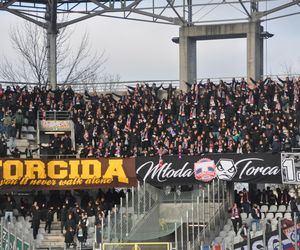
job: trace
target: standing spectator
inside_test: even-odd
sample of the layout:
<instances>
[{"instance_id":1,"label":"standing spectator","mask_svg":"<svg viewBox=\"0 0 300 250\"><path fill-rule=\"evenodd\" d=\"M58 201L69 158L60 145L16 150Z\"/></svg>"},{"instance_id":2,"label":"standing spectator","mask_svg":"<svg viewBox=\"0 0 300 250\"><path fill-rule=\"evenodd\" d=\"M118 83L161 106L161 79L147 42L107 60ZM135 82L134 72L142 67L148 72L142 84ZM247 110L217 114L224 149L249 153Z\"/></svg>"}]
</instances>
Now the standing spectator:
<instances>
[{"instance_id":1,"label":"standing spectator","mask_svg":"<svg viewBox=\"0 0 300 250\"><path fill-rule=\"evenodd\" d=\"M96 233L95 231L96 235L96 242L99 247L102 242L101 239L102 241L102 228L101 223L97 223L99 224L96 224Z\"/></svg>"},{"instance_id":2,"label":"standing spectator","mask_svg":"<svg viewBox=\"0 0 300 250\"><path fill-rule=\"evenodd\" d=\"M21 139L22 128L24 121L24 116L21 109L19 109L15 116L15 120L16 130L18 133L18 139Z\"/></svg>"},{"instance_id":3,"label":"standing spectator","mask_svg":"<svg viewBox=\"0 0 300 250\"><path fill-rule=\"evenodd\" d=\"M61 146L63 154L68 155L72 153L72 142L70 137L69 134L66 133L63 138L62 141Z\"/></svg>"},{"instance_id":4,"label":"standing spectator","mask_svg":"<svg viewBox=\"0 0 300 250\"><path fill-rule=\"evenodd\" d=\"M83 229L81 224L79 224L77 228L77 238L79 242L80 246L80 248L81 248L84 242L84 234Z\"/></svg>"},{"instance_id":5,"label":"standing spectator","mask_svg":"<svg viewBox=\"0 0 300 250\"><path fill-rule=\"evenodd\" d=\"M12 123L12 125L8 127L8 132L9 144L8 142L9 146L9 150L12 151L16 146L16 127L15 123Z\"/></svg>"},{"instance_id":6,"label":"standing spectator","mask_svg":"<svg viewBox=\"0 0 300 250\"><path fill-rule=\"evenodd\" d=\"M11 115L11 111L7 111L3 119L3 128L6 136L8 139L8 131L13 122Z\"/></svg>"},{"instance_id":7,"label":"standing spectator","mask_svg":"<svg viewBox=\"0 0 300 250\"><path fill-rule=\"evenodd\" d=\"M299 215L300 215L298 207L296 201L294 197L292 197L290 201L290 207L292 214L291 212L292 218L293 222L294 220L294 218L296 215L299 220Z\"/></svg>"},{"instance_id":8,"label":"standing spectator","mask_svg":"<svg viewBox=\"0 0 300 250\"><path fill-rule=\"evenodd\" d=\"M76 229L76 223L74 217L72 213L69 213L65 224L65 228L67 231L69 227L70 228L71 226L73 233L74 233Z\"/></svg>"},{"instance_id":9,"label":"standing spectator","mask_svg":"<svg viewBox=\"0 0 300 250\"><path fill-rule=\"evenodd\" d=\"M36 202L33 205L31 212L32 218L32 224L33 234L33 238L36 239L40 225L40 211L38 206Z\"/></svg>"},{"instance_id":10,"label":"standing spectator","mask_svg":"<svg viewBox=\"0 0 300 250\"><path fill-rule=\"evenodd\" d=\"M67 219L67 209L65 204L63 204L61 209L60 212L61 228L61 233L63 233L63 230L65 227Z\"/></svg>"},{"instance_id":11,"label":"standing spectator","mask_svg":"<svg viewBox=\"0 0 300 250\"><path fill-rule=\"evenodd\" d=\"M0 139L0 158L4 158L7 157L7 143L5 137L2 135Z\"/></svg>"},{"instance_id":12,"label":"standing spectator","mask_svg":"<svg viewBox=\"0 0 300 250\"><path fill-rule=\"evenodd\" d=\"M5 217L4 218L5 222L12 222L13 216L13 209L15 208L14 206L13 199L12 201L11 196L8 196L7 195L6 200L4 204Z\"/></svg>"},{"instance_id":13,"label":"standing spectator","mask_svg":"<svg viewBox=\"0 0 300 250\"><path fill-rule=\"evenodd\" d=\"M241 197L241 205L243 209L243 212L248 213L246 214L250 213L250 206L249 199L249 195L246 189L244 188L242 192L240 193Z\"/></svg>"},{"instance_id":14,"label":"standing spectator","mask_svg":"<svg viewBox=\"0 0 300 250\"><path fill-rule=\"evenodd\" d=\"M238 230L237 225L238 223L240 228L242 225L242 221L241 219L239 210L236 203L235 202L231 210L231 219L233 226L235 234L237 235Z\"/></svg>"},{"instance_id":15,"label":"standing spectator","mask_svg":"<svg viewBox=\"0 0 300 250\"><path fill-rule=\"evenodd\" d=\"M79 222L79 226L81 227L83 234L83 242L86 242L87 238L88 228L89 223L87 213L81 213L81 217Z\"/></svg>"},{"instance_id":16,"label":"standing spectator","mask_svg":"<svg viewBox=\"0 0 300 250\"><path fill-rule=\"evenodd\" d=\"M88 218L89 217L96 215L95 214L95 208L92 201L89 201L87 206L85 210L86 210Z\"/></svg>"},{"instance_id":17,"label":"standing spectator","mask_svg":"<svg viewBox=\"0 0 300 250\"><path fill-rule=\"evenodd\" d=\"M61 141L60 140L58 136L58 134L54 134L54 136L50 142L50 148L52 149L52 153L54 157L60 154Z\"/></svg>"},{"instance_id":18,"label":"standing spectator","mask_svg":"<svg viewBox=\"0 0 300 250\"><path fill-rule=\"evenodd\" d=\"M290 196L287 189L285 188L282 193L281 198L281 204L286 205L288 205L290 201Z\"/></svg>"},{"instance_id":19,"label":"standing spectator","mask_svg":"<svg viewBox=\"0 0 300 250\"><path fill-rule=\"evenodd\" d=\"M278 136L274 136L273 142L272 145L272 154L275 154L280 153L281 149L281 144L279 140Z\"/></svg>"},{"instance_id":20,"label":"standing spectator","mask_svg":"<svg viewBox=\"0 0 300 250\"><path fill-rule=\"evenodd\" d=\"M254 222L256 226L256 231L259 231L260 229L260 227L261 213L257 205L255 204L254 203L251 213L252 218L251 225L251 227Z\"/></svg>"},{"instance_id":21,"label":"standing spectator","mask_svg":"<svg viewBox=\"0 0 300 250\"><path fill-rule=\"evenodd\" d=\"M32 102L31 101L27 112L28 121L28 125L31 126L35 126L36 115L35 114L35 110Z\"/></svg>"},{"instance_id":22,"label":"standing spectator","mask_svg":"<svg viewBox=\"0 0 300 250\"><path fill-rule=\"evenodd\" d=\"M47 212L46 217L45 231L47 231L48 228L48 234L50 234L51 230L51 225L53 221L54 212L54 208L52 207L50 207Z\"/></svg>"},{"instance_id":23,"label":"standing spectator","mask_svg":"<svg viewBox=\"0 0 300 250\"><path fill-rule=\"evenodd\" d=\"M69 227L66 229L65 238L66 248L68 249L73 244L74 246L74 232L72 228L73 227Z\"/></svg>"}]
</instances>

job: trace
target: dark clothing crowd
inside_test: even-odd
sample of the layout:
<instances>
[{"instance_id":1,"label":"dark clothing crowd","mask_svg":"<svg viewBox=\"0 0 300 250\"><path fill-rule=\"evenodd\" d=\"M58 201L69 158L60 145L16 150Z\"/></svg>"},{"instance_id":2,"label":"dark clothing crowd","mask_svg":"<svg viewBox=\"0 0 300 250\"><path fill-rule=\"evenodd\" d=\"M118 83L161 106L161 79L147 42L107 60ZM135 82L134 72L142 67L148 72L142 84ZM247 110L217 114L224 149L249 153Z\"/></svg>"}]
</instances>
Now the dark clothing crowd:
<instances>
[{"instance_id":1,"label":"dark clothing crowd","mask_svg":"<svg viewBox=\"0 0 300 250\"><path fill-rule=\"evenodd\" d=\"M142 155L150 156L155 155L192 155L204 153L214 153L235 152L240 153L289 151L298 145L297 136L299 132L300 112L299 94L300 80L295 78L277 79L267 78L263 81L253 81L247 83L243 78L239 81L234 79L230 82L221 81L217 84L209 80L202 82L187 83L188 91L184 93L175 89L171 84L167 87L144 84L138 84L134 87L128 87L128 94L124 95L110 94L99 94L95 92L75 93L70 86L66 88L58 87L54 90L43 87L35 87L30 91L25 87L7 87L5 91L0 84L0 109L1 130L6 134L14 127L17 132L20 127L15 116L19 109L30 125L35 125L36 114L39 110L43 119L46 111L69 111L75 126L75 135L76 145L81 145L80 157L126 157ZM74 149L69 138L53 138L50 142L50 148L53 154L62 153L72 153ZM0 139L0 153L5 146ZM21 123L23 119L17 118Z\"/></svg>"},{"instance_id":2,"label":"dark clothing crowd","mask_svg":"<svg viewBox=\"0 0 300 250\"><path fill-rule=\"evenodd\" d=\"M238 208L241 208L243 212L248 213L252 212L251 211L251 205L255 204L262 205L269 205L267 206L276 205L289 205L291 198L288 192L288 189L285 189L281 190L280 188L276 188L276 190L272 190L270 187L266 187L268 188L262 190L258 189L257 188L256 192L251 192L251 196L249 193L245 188L241 191L234 190L234 198Z\"/></svg>"},{"instance_id":3,"label":"dark clothing crowd","mask_svg":"<svg viewBox=\"0 0 300 250\"><path fill-rule=\"evenodd\" d=\"M5 216L6 223L12 221L12 216L22 216L25 218L30 215L31 219L31 226L33 230L33 238L36 239L42 221L45 222L45 232L51 234L51 226L54 219L54 214L56 213L61 226L61 233L65 235L65 241L67 248L72 245L76 246L76 238L80 244L84 244L88 237L89 218L94 216L95 218L92 222L97 228L101 228L102 223L105 224L107 215L110 210L112 214L117 212L115 206L120 204L120 197L124 198L125 195L123 190L117 191L114 189L109 189L105 192L99 189L98 193L95 198L91 197L88 191L79 191L80 202L77 202L76 198L72 195L70 191L65 191L64 196L58 191L50 191L50 195L46 195L40 190L33 198L33 202L31 203L26 199L21 198L20 202L16 202L12 195L7 194L0 197L0 210Z\"/></svg>"},{"instance_id":4,"label":"dark clothing crowd","mask_svg":"<svg viewBox=\"0 0 300 250\"><path fill-rule=\"evenodd\" d=\"M289 226L293 225L294 218L296 215L299 222L300 215L297 203L295 198L290 196L287 189L283 189L277 188L273 190L268 186L267 189L263 189L263 191L258 190L250 195L248 191L245 188L241 191L235 190L234 195L234 202L233 207L229 210L234 231L238 235L238 229L246 225L247 231L249 225L252 229L252 224L255 223L256 230L260 230L261 228L262 213L260 209L261 206L264 205L268 206L269 208L274 205L278 207L283 204L287 210L289 206L291 215L291 220L285 218L281 220L282 225L286 225ZM250 225L242 221L241 212L251 216ZM267 218L266 223L266 232L272 232L271 224L271 220ZM242 238L247 239L247 235L244 235L245 231L243 228L240 233ZM275 213L277 211L272 211Z\"/></svg>"}]
</instances>

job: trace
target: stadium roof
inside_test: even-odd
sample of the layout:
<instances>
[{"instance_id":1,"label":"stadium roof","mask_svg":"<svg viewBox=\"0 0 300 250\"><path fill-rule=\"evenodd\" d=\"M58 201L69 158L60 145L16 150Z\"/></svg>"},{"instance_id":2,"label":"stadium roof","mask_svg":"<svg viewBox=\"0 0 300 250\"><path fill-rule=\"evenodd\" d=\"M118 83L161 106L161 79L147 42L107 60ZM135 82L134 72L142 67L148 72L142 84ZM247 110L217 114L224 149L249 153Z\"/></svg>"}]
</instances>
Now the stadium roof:
<instances>
[{"instance_id":1,"label":"stadium roof","mask_svg":"<svg viewBox=\"0 0 300 250\"><path fill-rule=\"evenodd\" d=\"M282 17L298 14L300 13L300 0L0 0L0 9L11 13L44 27L48 12L49 6L53 6L57 11L57 15L68 14L68 21L61 21L60 28L95 16L100 16L150 22L169 24L174 25L218 23L222 23L248 21L252 18L264 18L270 20Z\"/></svg>"}]
</instances>

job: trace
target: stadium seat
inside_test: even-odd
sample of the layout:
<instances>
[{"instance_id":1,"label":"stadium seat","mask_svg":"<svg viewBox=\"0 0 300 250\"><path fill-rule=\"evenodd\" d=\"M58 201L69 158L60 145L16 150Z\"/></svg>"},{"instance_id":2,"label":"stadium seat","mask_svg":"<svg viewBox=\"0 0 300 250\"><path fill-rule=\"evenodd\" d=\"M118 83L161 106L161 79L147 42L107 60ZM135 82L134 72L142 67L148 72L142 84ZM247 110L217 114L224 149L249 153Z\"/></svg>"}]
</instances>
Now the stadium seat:
<instances>
[{"instance_id":1,"label":"stadium seat","mask_svg":"<svg viewBox=\"0 0 300 250\"><path fill-rule=\"evenodd\" d=\"M88 233L89 235L94 233L95 231L94 227L89 227L88 229Z\"/></svg>"},{"instance_id":2,"label":"stadium seat","mask_svg":"<svg viewBox=\"0 0 300 250\"><path fill-rule=\"evenodd\" d=\"M277 211L282 213L286 212L286 206L285 205L281 205L279 206Z\"/></svg>"},{"instance_id":3,"label":"stadium seat","mask_svg":"<svg viewBox=\"0 0 300 250\"><path fill-rule=\"evenodd\" d=\"M238 235L239 236L235 236L234 239L234 244L236 244L240 242L242 238Z\"/></svg>"},{"instance_id":4,"label":"stadium seat","mask_svg":"<svg viewBox=\"0 0 300 250\"><path fill-rule=\"evenodd\" d=\"M288 207L287 205L286 212L291 212L291 209L289 205Z\"/></svg>"},{"instance_id":5,"label":"stadium seat","mask_svg":"<svg viewBox=\"0 0 300 250\"><path fill-rule=\"evenodd\" d=\"M27 132L27 127L26 126L22 126L22 132Z\"/></svg>"},{"instance_id":6,"label":"stadium seat","mask_svg":"<svg viewBox=\"0 0 300 250\"><path fill-rule=\"evenodd\" d=\"M231 229L231 225L225 225L223 230L226 232L229 232Z\"/></svg>"},{"instance_id":7,"label":"stadium seat","mask_svg":"<svg viewBox=\"0 0 300 250\"><path fill-rule=\"evenodd\" d=\"M203 248L203 250L210 250L210 246L208 245L204 245Z\"/></svg>"},{"instance_id":8,"label":"stadium seat","mask_svg":"<svg viewBox=\"0 0 300 250\"><path fill-rule=\"evenodd\" d=\"M265 218L268 219L273 219L274 218L274 214L272 213L267 213Z\"/></svg>"},{"instance_id":9,"label":"stadium seat","mask_svg":"<svg viewBox=\"0 0 300 250\"><path fill-rule=\"evenodd\" d=\"M287 212L284 214L284 218L287 219L291 220L292 219L291 214L291 212Z\"/></svg>"},{"instance_id":10,"label":"stadium seat","mask_svg":"<svg viewBox=\"0 0 300 250\"><path fill-rule=\"evenodd\" d=\"M225 238L227 235L228 234L224 231L221 231L219 234L219 236Z\"/></svg>"},{"instance_id":11,"label":"stadium seat","mask_svg":"<svg viewBox=\"0 0 300 250\"><path fill-rule=\"evenodd\" d=\"M277 206L275 205L271 205L269 211L267 212L272 213L276 213L277 211Z\"/></svg>"},{"instance_id":12,"label":"stadium seat","mask_svg":"<svg viewBox=\"0 0 300 250\"><path fill-rule=\"evenodd\" d=\"M35 128L32 126L28 126L28 127L27 131L30 132L36 132Z\"/></svg>"},{"instance_id":13,"label":"stadium seat","mask_svg":"<svg viewBox=\"0 0 300 250\"><path fill-rule=\"evenodd\" d=\"M242 220L246 220L248 216L247 217L247 213L241 213L241 218Z\"/></svg>"},{"instance_id":14,"label":"stadium seat","mask_svg":"<svg viewBox=\"0 0 300 250\"><path fill-rule=\"evenodd\" d=\"M255 232L255 237L261 236L263 233L263 231L261 230Z\"/></svg>"},{"instance_id":15,"label":"stadium seat","mask_svg":"<svg viewBox=\"0 0 300 250\"><path fill-rule=\"evenodd\" d=\"M260 210L263 214L264 213L268 212L268 206L266 205L262 205Z\"/></svg>"},{"instance_id":16,"label":"stadium seat","mask_svg":"<svg viewBox=\"0 0 300 250\"><path fill-rule=\"evenodd\" d=\"M265 217L265 213L261 213L261 218L264 219Z\"/></svg>"},{"instance_id":17,"label":"stadium seat","mask_svg":"<svg viewBox=\"0 0 300 250\"><path fill-rule=\"evenodd\" d=\"M275 219L282 218L283 218L283 214L281 212L277 212L275 215Z\"/></svg>"},{"instance_id":18,"label":"stadium seat","mask_svg":"<svg viewBox=\"0 0 300 250\"><path fill-rule=\"evenodd\" d=\"M233 239L236 235L234 231L232 230L227 233L228 238L227 236L225 239L229 238Z\"/></svg>"},{"instance_id":19,"label":"stadium seat","mask_svg":"<svg viewBox=\"0 0 300 250\"><path fill-rule=\"evenodd\" d=\"M225 238L225 243L224 241L225 246L224 244L224 249L233 249L233 239L231 238Z\"/></svg>"},{"instance_id":20,"label":"stadium seat","mask_svg":"<svg viewBox=\"0 0 300 250\"><path fill-rule=\"evenodd\" d=\"M24 125L28 125L28 119L26 118L25 117L23 121Z\"/></svg>"},{"instance_id":21,"label":"stadium seat","mask_svg":"<svg viewBox=\"0 0 300 250\"><path fill-rule=\"evenodd\" d=\"M278 221L277 219L271 219L271 223L272 225L276 225L277 227Z\"/></svg>"},{"instance_id":22,"label":"stadium seat","mask_svg":"<svg viewBox=\"0 0 300 250\"><path fill-rule=\"evenodd\" d=\"M18 222L22 223L22 225L25 221L24 217L23 216L19 216L18 218Z\"/></svg>"},{"instance_id":23,"label":"stadium seat","mask_svg":"<svg viewBox=\"0 0 300 250\"><path fill-rule=\"evenodd\" d=\"M89 226L94 226L95 222L95 216L90 216L89 218L88 216Z\"/></svg>"},{"instance_id":24,"label":"stadium seat","mask_svg":"<svg viewBox=\"0 0 300 250\"><path fill-rule=\"evenodd\" d=\"M27 140L35 140L35 138L33 134L27 134Z\"/></svg>"}]
</instances>

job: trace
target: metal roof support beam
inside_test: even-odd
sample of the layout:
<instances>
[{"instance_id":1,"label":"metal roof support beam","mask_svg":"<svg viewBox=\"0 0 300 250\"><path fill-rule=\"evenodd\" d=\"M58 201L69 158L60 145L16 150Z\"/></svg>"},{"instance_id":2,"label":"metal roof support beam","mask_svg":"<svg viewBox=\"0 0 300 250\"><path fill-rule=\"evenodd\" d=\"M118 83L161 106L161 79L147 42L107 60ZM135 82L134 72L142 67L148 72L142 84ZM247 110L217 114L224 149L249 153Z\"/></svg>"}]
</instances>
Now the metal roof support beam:
<instances>
[{"instance_id":1,"label":"metal roof support beam","mask_svg":"<svg viewBox=\"0 0 300 250\"><path fill-rule=\"evenodd\" d=\"M261 12L260 11L260 15L258 16L263 17L267 15L271 14L275 12L280 11L286 8L291 7L300 3L300 0L294 0L290 2L274 8L267 11Z\"/></svg>"},{"instance_id":2,"label":"metal roof support beam","mask_svg":"<svg viewBox=\"0 0 300 250\"><path fill-rule=\"evenodd\" d=\"M170 6L169 3L165 6L164 7L160 12L158 15L162 15L166 9ZM151 13L155 14L154 10L158 10L159 8L158 7L154 7L154 4L153 6L153 12ZM157 20L158 19L153 17L153 21L156 22ZM176 0L172 0L173 5L175 1Z\"/></svg>"},{"instance_id":3,"label":"metal roof support beam","mask_svg":"<svg viewBox=\"0 0 300 250\"><path fill-rule=\"evenodd\" d=\"M98 11L91 14L88 14L82 17L76 18L70 21L65 22L61 23L58 24L58 29L69 26L70 25L77 23L81 21L83 21L98 15L100 15L106 12L107 11L101 10L103 11Z\"/></svg>"},{"instance_id":4,"label":"metal roof support beam","mask_svg":"<svg viewBox=\"0 0 300 250\"><path fill-rule=\"evenodd\" d=\"M24 14L16 10L11 9L7 8L5 9L4 10L13 14L24 19L37 25L43 28L47 28L46 27L45 23L38 21L35 19L31 18Z\"/></svg>"},{"instance_id":5,"label":"metal roof support beam","mask_svg":"<svg viewBox=\"0 0 300 250\"><path fill-rule=\"evenodd\" d=\"M185 22L185 20L183 20L183 19L174 7L174 5L169 1L171 0L167 0L168 3L174 12L177 16L181 22L182 26Z\"/></svg>"},{"instance_id":6,"label":"metal roof support beam","mask_svg":"<svg viewBox=\"0 0 300 250\"><path fill-rule=\"evenodd\" d=\"M252 18L252 17L247 9L242 1L243 0L239 0L240 3L242 7L250 19Z\"/></svg>"},{"instance_id":7,"label":"metal roof support beam","mask_svg":"<svg viewBox=\"0 0 300 250\"><path fill-rule=\"evenodd\" d=\"M13 0L9 1L7 3L3 4L3 8L7 8L16 2L16 0Z\"/></svg>"},{"instance_id":8,"label":"metal roof support beam","mask_svg":"<svg viewBox=\"0 0 300 250\"><path fill-rule=\"evenodd\" d=\"M53 90L54 88L55 90L57 83L57 36L58 32L57 23L57 0L48 0L47 9L47 13L46 17L47 23L47 42L48 56L47 60L48 66L48 84L50 84Z\"/></svg>"},{"instance_id":9,"label":"metal roof support beam","mask_svg":"<svg viewBox=\"0 0 300 250\"><path fill-rule=\"evenodd\" d=\"M135 9L139 4L142 0L136 0L135 2L129 5L129 7ZM132 12L131 10L125 17L125 19L129 17Z\"/></svg>"},{"instance_id":10,"label":"metal roof support beam","mask_svg":"<svg viewBox=\"0 0 300 250\"><path fill-rule=\"evenodd\" d=\"M132 10L133 13L134 11L134 13L146 16L152 17L163 20L167 21L171 23L174 23L174 18L172 18L164 16L151 13L150 13L136 9Z\"/></svg>"},{"instance_id":11,"label":"metal roof support beam","mask_svg":"<svg viewBox=\"0 0 300 250\"><path fill-rule=\"evenodd\" d=\"M109 7L104 4L103 4L96 0L89 0L100 7L105 10L110 9L110 7Z\"/></svg>"}]
</instances>

